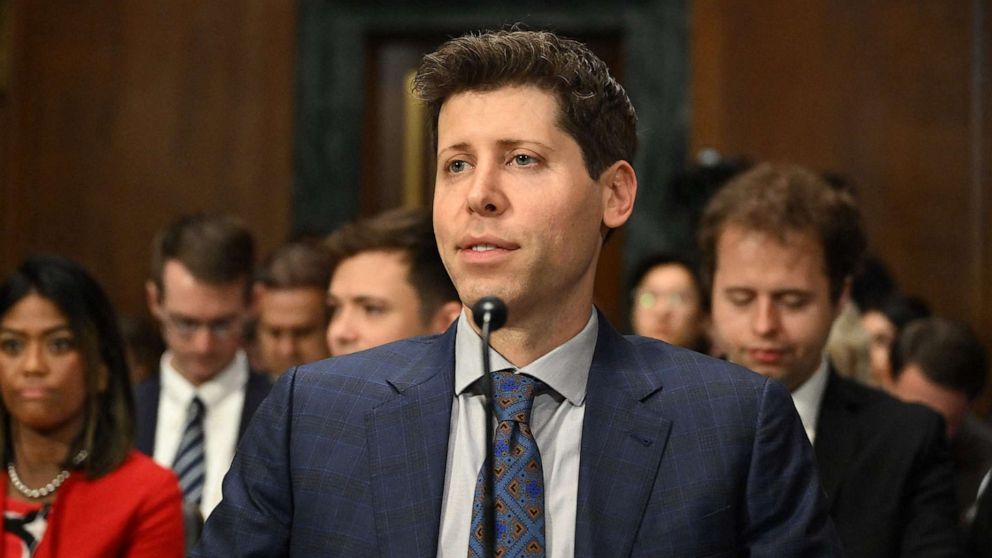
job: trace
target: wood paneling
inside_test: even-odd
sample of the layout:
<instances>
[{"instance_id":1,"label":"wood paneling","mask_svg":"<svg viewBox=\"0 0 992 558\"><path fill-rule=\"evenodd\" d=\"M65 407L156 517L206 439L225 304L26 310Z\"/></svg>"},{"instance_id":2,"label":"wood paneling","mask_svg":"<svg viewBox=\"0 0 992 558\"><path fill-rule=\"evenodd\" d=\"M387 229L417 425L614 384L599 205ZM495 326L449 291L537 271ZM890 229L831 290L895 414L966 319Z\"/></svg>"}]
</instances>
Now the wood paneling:
<instances>
[{"instance_id":1,"label":"wood paneling","mask_svg":"<svg viewBox=\"0 0 992 558\"><path fill-rule=\"evenodd\" d=\"M291 191L292 96L294 81L296 8L294 3L241 0L109 3L86 0L78 2L14 2L13 69L10 92L8 171L0 201L4 240L0 271L6 275L26 252L37 250L55 251L75 258L95 272L124 313L144 312L142 284L147 274L150 240L157 229L180 214L197 210L225 211L243 217L257 235L262 252L280 242L288 232Z\"/></svg>"},{"instance_id":2,"label":"wood paneling","mask_svg":"<svg viewBox=\"0 0 992 558\"><path fill-rule=\"evenodd\" d=\"M796 4L782 0L744 1L696 0L692 10L691 148L712 146L726 153L745 154L759 160L792 160L822 170L831 170L850 176L857 183L873 249L890 264L902 290L925 297L940 314L972 322L992 348L992 177L990 173L990 114L992 106L989 2L982 0L939 2L845 2L818 0Z\"/></svg>"}]
</instances>

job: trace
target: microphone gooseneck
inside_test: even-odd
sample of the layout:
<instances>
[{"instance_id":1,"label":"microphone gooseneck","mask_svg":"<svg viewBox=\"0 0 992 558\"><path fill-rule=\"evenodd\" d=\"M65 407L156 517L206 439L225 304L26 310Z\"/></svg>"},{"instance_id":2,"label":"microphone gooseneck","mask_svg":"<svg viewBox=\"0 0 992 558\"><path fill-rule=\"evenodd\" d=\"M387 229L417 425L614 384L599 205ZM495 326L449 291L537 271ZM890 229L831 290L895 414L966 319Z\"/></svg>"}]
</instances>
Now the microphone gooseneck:
<instances>
[{"instance_id":1,"label":"microphone gooseneck","mask_svg":"<svg viewBox=\"0 0 992 558\"><path fill-rule=\"evenodd\" d=\"M485 382L487 386L486 401L487 427L486 432L486 457L483 466L492 467L494 462L494 438L496 425L493 407L494 403L494 383L491 376L491 364L489 351L491 334L502 327L507 322L507 309L505 303L496 296L487 296L478 300L472 307L473 320L480 329L482 341L482 362ZM489 484L488 488L490 501L486 511L487 517L489 540L492 550L495 551L496 537L496 528L494 508L495 488L495 476L490 472L488 476Z\"/></svg>"}]
</instances>

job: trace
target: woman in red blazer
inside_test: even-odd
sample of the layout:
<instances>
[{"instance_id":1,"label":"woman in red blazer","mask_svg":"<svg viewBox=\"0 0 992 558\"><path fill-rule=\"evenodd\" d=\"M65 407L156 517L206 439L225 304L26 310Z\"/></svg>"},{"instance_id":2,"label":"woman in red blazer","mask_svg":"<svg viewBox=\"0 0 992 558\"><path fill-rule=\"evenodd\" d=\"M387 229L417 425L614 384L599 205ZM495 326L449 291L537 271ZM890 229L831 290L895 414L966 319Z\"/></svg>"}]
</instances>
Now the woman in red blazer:
<instances>
[{"instance_id":1,"label":"woman in red blazer","mask_svg":"<svg viewBox=\"0 0 992 558\"><path fill-rule=\"evenodd\" d=\"M124 350L113 309L99 285L79 266L58 256L35 256L27 259L0 288L0 446L4 450L9 483L2 499L5 518L0 558L91 557L182 557L184 546L181 496L175 475L131 449L133 441L133 405Z\"/></svg>"}]
</instances>

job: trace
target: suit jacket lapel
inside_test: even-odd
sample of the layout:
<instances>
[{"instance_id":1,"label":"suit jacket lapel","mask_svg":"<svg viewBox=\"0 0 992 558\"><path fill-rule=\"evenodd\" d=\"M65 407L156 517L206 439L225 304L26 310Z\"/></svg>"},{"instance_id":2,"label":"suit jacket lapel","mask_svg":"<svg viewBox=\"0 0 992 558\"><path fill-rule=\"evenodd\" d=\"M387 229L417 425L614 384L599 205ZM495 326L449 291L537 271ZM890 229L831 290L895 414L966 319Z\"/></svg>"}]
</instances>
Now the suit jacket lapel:
<instances>
[{"instance_id":1,"label":"suit jacket lapel","mask_svg":"<svg viewBox=\"0 0 992 558\"><path fill-rule=\"evenodd\" d=\"M377 533L381 555L436 555L446 466L451 409L454 390L454 349L455 327L451 327L443 336L427 342L432 343L419 360L404 366L401 355L396 355L399 366L388 382L397 391L396 396L370 412L366 425Z\"/></svg>"},{"instance_id":2,"label":"suit jacket lapel","mask_svg":"<svg viewBox=\"0 0 992 558\"><path fill-rule=\"evenodd\" d=\"M825 388L817 424L814 448L821 480L831 506L834 500L842 480L859 444L857 413L857 405L848 395L842 380L831 367L829 379Z\"/></svg>"},{"instance_id":3,"label":"suit jacket lapel","mask_svg":"<svg viewBox=\"0 0 992 558\"><path fill-rule=\"evenodd\" d=\"M161 387L161 378L157 374L137 388L135 415L135 448L151 457L154 452L157 417Z\"/></svg>"},{"instance_id":4,"label":"suit jacket lapel","mask_svg":"<svg viewBox=\"0 0 992 558\"><path fill-rule=\"evenodd\" d=\"M576 556L628 555L631 551L635 535L655 479L672 423L661 416L658 407L650 404L651 396L662 389L661 374L647 370L636 360L632 346L599 315L600 331L588 381L581 450L576 533Z\"/></svg>"}]
</instances>

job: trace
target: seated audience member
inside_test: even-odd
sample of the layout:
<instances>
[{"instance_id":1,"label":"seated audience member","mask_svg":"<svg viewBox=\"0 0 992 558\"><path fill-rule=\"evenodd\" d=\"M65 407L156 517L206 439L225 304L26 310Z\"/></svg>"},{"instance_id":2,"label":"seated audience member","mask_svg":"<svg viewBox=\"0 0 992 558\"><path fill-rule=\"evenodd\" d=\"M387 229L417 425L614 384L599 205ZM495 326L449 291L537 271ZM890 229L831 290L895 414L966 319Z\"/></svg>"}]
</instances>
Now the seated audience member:
<instances>
[{"instance_id":1,"label":"seated audience member","mask_svg":"<svg viewBox=\"0 0 992 558\"><path fill-rule=\"evenodd\" d=\"M328 237L327 245L331 252L333 269L327 295L330 319L326 334L326 340L332 355L344 355L408 337L444 332L458 316L462 307L457 294L439 256L429 213L418 209L398 209L385 212L372 218L344 225Z\"/></svg>"},{"instance_id":2,"label":"seated audience member","mask_svg":"<svg viewBox=\"0 0 992 558\"><path fill-rule=\"evenodd\" d=\"M667 254L661 254L644 260L635 270L633 278L631 320L635 334L654 338L704 353L710 348L707 338L708 314L696 266L687 259Z\"/></svg>"},{"instance_id":3,"label":"seated audience member","mask_svg":"<svg viewBox=\"0 0 992 558\"><path fill-rule=\"evenodd\" d=\"M238 441L259 404L269 392L271 381L266 375L250 370L241 337L253 304L254 240L245 225L234 217L198 213L180 217L159 231L154 240L150 278L145 285L150 312L159 320L167 349L160 361L159 373L136 387L136 447L162 465L175 469L188 506L196 508L205 519L221 499L221 482L230 465Z\"/></svg>"},{"instance_id":4,"label":"seated audience member","mask_svg":"<svg viewBox=\"0 0 992 558\"><path fill-rule=\"evenodd\" d=\"M125 351L113 308L99 285L79 265L57 256L30 256L0 288L0 445L5 451L9 482L3 498L4 526L0 555L8 557L179 557L183 555L183 520L180 489L175 475L133 449L133 405Z\"/></svg>"},{"instance_id":5,"label":"seated audience member","mask_svg":"<svg viewBox=\"0 0 992 558\"><path fill-rule=\"evenodd\" d=\"M296 241L285 244L274 251L264 263L256 279L257 310L256 336L262 368L272 375L278 375L292 366L325 358L330 355L324 338L329 316L325 300L331 267L329 252L321 244L311 242Z\"/></svg>"},{"instance_id":6,"label":"seated audience member","mask_svg":"<svg viewBox=\"0 0 992 558\"><path fill-rule=\"evenodd\" d=\"M849 557L954 555L958 540L952 466L941 417L922 406L904 403L888 395L838 375L823 354L830 327L847 300L851 277L864 253L866 238L858 208L849 192L831 187L819 176L801 167L785 164L763 164L733 179L712 199L702 217L699 236L703 258L703 276L711 286L712 332L730 360L783 383L790 391L815 452L822 482L829 500L832 517Z\"/></svg>"},{"instance_id":7,"label":"seated audience member","mask_svg":"<svg viewBox=\"0 0 992 558\"><path fill-rule=\"evenodd\" d=\"M944 416L956 470L958 503L964 520L967 511L972 507L982 478L992 465L992 430L971 412L971 405L981 394L987 380L988 368L988 356L982 343L967 324L936 317L911 321L899 334L892 347L892 365L893 375L889 391L902 400L926 405Z\"/></svg>"},{"instance_id":8,"label":"seated audience member","mask_svg":"<svg viewBox=\"0 0 992 558\"><path fill-rule=\"evenodd\" d=\"M862 308L861 323L864 330L868 333L871 368L869 384L886 389L891 387L893 372L890 357L892 346L901 329L914 320L929 317L930 311L924 300L914 297L907 297L897 292L891 292L878 298L876 302Z\"/></svg>"}]
</instances>

